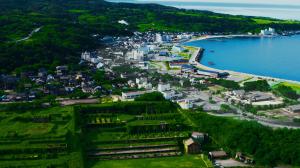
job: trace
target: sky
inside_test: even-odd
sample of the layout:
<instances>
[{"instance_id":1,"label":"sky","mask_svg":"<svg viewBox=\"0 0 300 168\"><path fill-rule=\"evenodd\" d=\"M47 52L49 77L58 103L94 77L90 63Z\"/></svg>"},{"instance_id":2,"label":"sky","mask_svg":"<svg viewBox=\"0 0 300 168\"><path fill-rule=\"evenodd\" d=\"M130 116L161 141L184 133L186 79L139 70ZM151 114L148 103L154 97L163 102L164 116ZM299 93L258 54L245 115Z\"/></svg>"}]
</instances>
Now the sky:
<instances>
[{"instance_id":1,"label":"sky","mask_svg":"<svg viewBox=\"0 0 300 168\"><path fill-rule=\"evenodd\" d=\"M288 5L300 5L300 0L264 0L266 1L260 0L150 0L153 1L176 1L193 2L213 2L230 3L246 3L263 4L274 4L283 5L281 4ZM139 1L149 1L147 0L136 0Z\"/></svg>"},{"instance_id":2,"label":"sky","mask_svg":"<svg viewBox=\"0 0 300 168\"><path fill-rule=\"evenodd\" d=\"M212 11L218 13L222 13L235 15L258 16L270 17L279 19L296 20L300 20L300 0L109 0L107 1L122 2L148 3L156 3L168 6L171 6L179 8L190 9L205 10Z\"/></svg>"}]
</instances>

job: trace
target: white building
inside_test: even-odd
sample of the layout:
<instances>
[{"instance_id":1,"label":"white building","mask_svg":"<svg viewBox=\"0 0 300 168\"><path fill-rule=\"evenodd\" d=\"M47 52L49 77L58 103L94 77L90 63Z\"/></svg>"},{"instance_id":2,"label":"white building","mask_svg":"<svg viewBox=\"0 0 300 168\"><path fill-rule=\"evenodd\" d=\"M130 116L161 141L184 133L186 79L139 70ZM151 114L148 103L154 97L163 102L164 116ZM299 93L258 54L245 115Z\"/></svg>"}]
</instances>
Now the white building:
<instances>
[{"instance_id":1,"label":"white building","mask_svg":"<svg viewBox=\"0 0 300 168\"><path fill-rule=\"evenodd\" d=\"M152 85L150 82L149 84L147 78L136 78L136 83L139 89L144 88L148 90L152 90Z\"/></svg>"},{"instance_id":2,"label":"white building","mask_svg":"<svg viewBox=\"0 0 300 168\"><path fill-rule=\"evenodd\" d=\"M170 84L166 84L160 83L158 85L158 89L156 89L160 92L166 91L170 90Z\"/></svg>"},{"instance_id":3,"label":"white building","mask_svg":"<svg viewBox=\"0 0 300 168\"><path fill-rule=\"evenodd\" d=\"M101 62L101 57L98 57L96 53L93 53L85 51L85 53L84 51L81 55L81 59L86 61L89 62L94 63L92 64L97 64Z\"/></svg>"},{"instance_id":4,"label":"white building","mask_svg":"<svg viewBox=\"0 0 300 168\"><path fill-rule=\"evenodd\" d=\"M135 49L131 51L126 53L126 56L128 60L135 60L139 61L143 59L145 53L144 52L144 51L139 50Z\"/></svg>"},{"instance_id":5,"label":"white building","mask_svg":"<svg viewBox=\"0 0 300 168\"><path fill-rule=\"evenodd\" d=\"M155 40L157 43L161 43L170 42L172 41L172 37L169 35L162 35L158 33L155 35Z\"/></svg>"},{"instance_id":6,"label":"white building","mask_svg":"<svg viewBox=\"0 0 300 168\"><path fill-rule=\"evenodd\" d=\"M192 100L186 99L182 99L184 100L178 100L177 102L182 109L190 109L194 107L194 104Z\"/></svg>"},{"instance_id":7,"label":"white building","mask_svg":"<svg viewBox=\"0 0 300 168\"><path fill-rule=\"evenodd\" d=\"M146 93L150 93L153 91L137 91L133 92L125 92L127 93L123 92L122 93L122 99L125 100L131 100L136 98Z\"/></svg>"},{"instance_id":8,"label":"white building","mask_svg":"<svg viewBox=\"0 0 300 168\"><path fill-rule=\"evenodd\" d=\"M276 33L275 29L273 28L269 28L267 29L261 30L260 35L266 36L271 35L275 35Z\"/></svg>"},{"instance_id":9,"label":"white building","mask_svg":"<svg viewBox=\"0 0 300 168\"><path fill-rule=\"evenodd\" d=\"M172 49L173 52L181 52L186 51L184 50L186 49L181 46L173 46Z\"/></svg>"},{"instance_id":10,"label":"white building","mask_svg":"<svg viewBox=\"0 0 300 168\"><path fill-rule=\"evenodd\" d=\"M155 36L155 41L158 43L163 43L162 36L161 34L157 33Z\"/></svg>"},{"instance_id":11,"label":"white building","mask_svg":"<svg viewBox=\"0 0 300 168\"><path fill-rule=\"evenodd\" d=\"M129 23L127 21L123 20L119 20L118 23L121 24L125 25L129 25Z\"/></svg>"},{"instance_id":12,"label":"white building","mask_svg":"<svg viewBox=\"0 0 300 168\"><path fill-rule=\"evenodd\" d=\"M165 91L161 92L163 95L165 99L169 100L173 98L175 96L176 92L173 90L168 90L170 91Z\"/></svg>"},{"instance_id":13,"label":"white building","mask_svg":"<svg viewBox=\"0 0 300 168\"><path fill-rule=\"evenodd\" d=\"M300 113L300 105L299 104L297 105L293 105L288 107L288 111L292 112L293 113Z\"/></svg>"}]
</instances>

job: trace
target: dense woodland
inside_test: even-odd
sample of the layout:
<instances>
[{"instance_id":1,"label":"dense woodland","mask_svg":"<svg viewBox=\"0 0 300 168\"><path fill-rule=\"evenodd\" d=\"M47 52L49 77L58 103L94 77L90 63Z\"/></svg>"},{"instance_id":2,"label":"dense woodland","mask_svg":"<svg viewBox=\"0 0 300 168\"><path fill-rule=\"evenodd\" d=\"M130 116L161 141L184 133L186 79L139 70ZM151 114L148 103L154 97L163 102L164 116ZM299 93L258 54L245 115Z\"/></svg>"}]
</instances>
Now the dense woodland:
<instances>
[{"instance_id":1,"label":"dense woodland","mask_svg":"<svg viewBox=\"0 0 300 168\"><path fill-rule=\"evenodd\" d=\"M242 152L254 157L255 161L258 165L265 165L271 167L278 165L284 164L295 165L300 165L300 146L299 142L300 134L300 130L284 129L273 129L269 127L263 126L255 122L248 122L236 120L228 118L223 118L211 116L207 114L203 113L195 113L191 114L191 118L195 121L198 127L199 131L207 132L215 141L227 151L234 155L238 151Z\"/></svg>"},{"instance_id":2,"label":"dense woodland","mask_svg":"<svg viewBox=\"0 0 300 168\"><path fill-rule=\"evenodd\" d=\"M151 4L147 5L123 3L111 3L100 0L74 0L70 1L62 0L8 0L0 4L0 72L18 72L26 70L35 70L41 67L50 68L63 64L67 64L74 65L78 63L80 52L98 47L99 38L108 35L129 35L134 31L158 31L181 32L185 31L192 32L223 32L227 33L256 32L260 29L271 26L279 30L296 30L300 29L300 23L289 21L283 21L265 18L259 18L218 14L210 12L179 9ZM29 39L21 41L20 40L28 36L31 32L40 27L40 31L33 33ZM126 20L129 24L129 26L118 24L118 20ZM96 34L101 35L97 37L92 36Z\"/></svg>"}]
</instances>

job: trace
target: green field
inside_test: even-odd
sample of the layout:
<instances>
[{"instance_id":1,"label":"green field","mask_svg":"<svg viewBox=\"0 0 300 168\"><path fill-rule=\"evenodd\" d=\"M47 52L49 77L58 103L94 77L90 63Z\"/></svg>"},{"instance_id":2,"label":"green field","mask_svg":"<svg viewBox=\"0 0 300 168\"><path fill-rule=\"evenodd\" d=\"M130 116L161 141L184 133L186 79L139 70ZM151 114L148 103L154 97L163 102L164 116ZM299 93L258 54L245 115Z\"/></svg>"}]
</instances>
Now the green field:
<instances>
[{"instance_id":1,"label":"green field","mask_svg":"<svg viewBox=\"0 0 300 168\"><path fill-rule=\"evenodd\" d=\"M300 94L300 84L285 82L283 82L278 84L274 86L273 87L273 88L277 88L278 86L282 85L290 87L294 90L299 94Z\"/></svg>"},{"instance_id":2,"label":"green field","mask_svg":"<svg viewBox=\"0 0 300 168\"><path fill-rule=\"evenodd\" d=\"M83 167L83 159L80 147L78 144L78 136L76 132L75 116L73 111L73 107L69 106L70 107L55 107L46 109L26 111L0 111L0 159L1 157L0 167L9 167L13 166L20 167L69 167L78 168Z\"/></svg>"},{"instance_id":3,"label":"green field","mask_svg":"<svg viewBox=\"0 0 300 168\"><path fill-rule=\"evenodd\" d=\"M212 163L207 159L205 157L203 158L199 155L184 155L186 156L172 157L165 158L137 159L125 160L121 160L115 161L117 160L105 161L99 161L91 164L91 168L144 168L201 168L212 167Z\"/></svg>"}]
</instances>

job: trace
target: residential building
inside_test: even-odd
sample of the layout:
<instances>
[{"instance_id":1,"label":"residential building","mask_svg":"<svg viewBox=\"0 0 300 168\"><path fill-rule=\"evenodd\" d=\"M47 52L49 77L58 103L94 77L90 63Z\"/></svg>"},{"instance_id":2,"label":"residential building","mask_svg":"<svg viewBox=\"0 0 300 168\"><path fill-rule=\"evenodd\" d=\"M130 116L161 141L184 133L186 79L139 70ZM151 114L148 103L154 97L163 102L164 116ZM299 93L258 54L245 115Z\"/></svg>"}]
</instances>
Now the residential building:
<instances>
[{"instance_id":1,"label":"residential building","mask_svg":"<svg viewBox=\"0 0 300 168\"><path fill-rule=\"evenodd\" d=\"M209 157L211 160L218 159L222 159L227 157L227 153L224 151L212 151L210 152L209 153Z\"/></svg>"},{"instance_id":2,"label":"residential building","mask_svg":"<svg viewBox=\"0 0 300 168\"><path fill-rule=\"evenodd\" d=\"M300 113L300 104L296 105L290 106L288 108L288 112L289 111L293 113Z\"/></svg>"},{"instance_id":3,"label":"residential building","mask_svg":"<svg viewBox=\"0 0 300 168\"><path fill-rule=\"evenodd\" d=\"M193 132L191 136L194 140L200 143L203 143L205 139L205 134L203 133L197 132Z\"/></svg>"},{"instance_id":4,"label":"residential building","mask_svg":"<svg viewBox=\"0 0 300 168\"><path fill-rule=\"evenodd\" d=\"M185 152L185 153L190 154L196 154L201 152L201 147L200 143L199 143L192 138L190 138L188 139L183 141Z\"/></svg>"}]
</instances>

